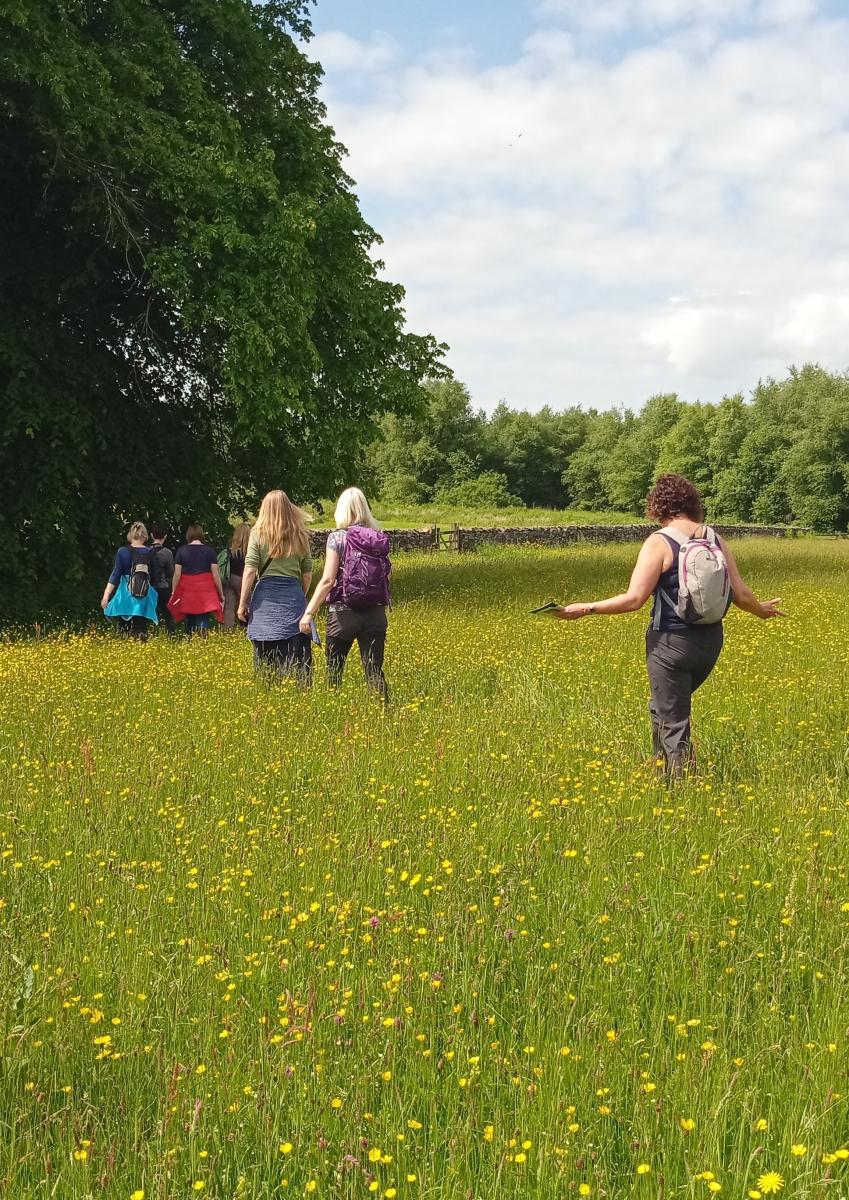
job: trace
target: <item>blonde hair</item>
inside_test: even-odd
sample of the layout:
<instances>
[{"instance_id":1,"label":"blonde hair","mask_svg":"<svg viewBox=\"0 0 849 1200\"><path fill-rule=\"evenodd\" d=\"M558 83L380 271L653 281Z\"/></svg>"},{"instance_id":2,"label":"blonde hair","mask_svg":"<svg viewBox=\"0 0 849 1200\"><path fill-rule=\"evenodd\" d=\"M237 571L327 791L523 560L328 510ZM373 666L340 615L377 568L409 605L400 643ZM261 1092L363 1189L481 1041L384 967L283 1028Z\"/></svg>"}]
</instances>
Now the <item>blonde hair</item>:
<instances>
[{"instance_id":1,"label":"blonde hair","mask_svg":"<svg viewBox=\"0 0 849 1200\"><path fill-rule=\"evenodd\" d=\"M342 492L338 499L334 515L337 528L346 528L353 524L359 524L374 529L382 528L374 517L365 495L360 488L350 487Z\"/></svg>"},{"instance_id":2,"label":"blonde hair","mask_svg":"<svg viewBox=\"0 0 849 1200\"><path fill-rule=\"evenodd\" d=\"M148 531L145 525L141 521L136 521L130 525L127 535L127 540L128 544L134 541L141 541L146 543L148 539Z\"/></svg>"},{"instance_id":3,"label":"blonde hair","mask_svg":"<svg viewBox=\"0 0 849 1200\"><path fill-rule=\"evenodd\" d=\"M263 499L253 531L261 545L266 547L271 558L277 558L295 554L302 556L308 554L309 544L306 526L307 515L299 508L293 504L283 490L272 490Z\"/></svg>"},{"instance_id":4,"label":"blonde hair","mask_svg":"<svg viewBox=\"0 0 849 1200\"><path fill-rule=\"evenodd\" d=\"M242 522L234 527L232 536L229 543L229 549L235 554L245 554L247 550L251 529L251 525L246 522Z\"/></svg>"}]
</instances>

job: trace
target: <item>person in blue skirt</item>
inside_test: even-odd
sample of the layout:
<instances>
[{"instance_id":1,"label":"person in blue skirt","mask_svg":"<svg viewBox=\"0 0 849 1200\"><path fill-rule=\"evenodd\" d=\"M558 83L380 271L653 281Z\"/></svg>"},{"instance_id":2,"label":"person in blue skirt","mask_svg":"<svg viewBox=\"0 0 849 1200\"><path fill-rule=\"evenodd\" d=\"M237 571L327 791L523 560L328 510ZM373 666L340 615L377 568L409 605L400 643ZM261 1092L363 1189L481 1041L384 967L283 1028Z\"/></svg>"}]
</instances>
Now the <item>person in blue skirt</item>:
<instances>
[{"instance_id":1,"label":"person in blue skirt","mask_svg":"<svg viewBox=\"0 0 849 1200\"><path fill-rule=\"evenodd\" d=\"M264 497L247 547L238 612L239 619L247 622L247 634L253 645L255 668L269 670L279 676L294 674L302 686L309 686L312 680L311 638L299 629L312 576L312 563L305 515L282 490L273 490Z\"/></svg>"},{"instance_id":2,"label":"person in blue skirt","mask_svg":"<svg viewBox=\"0 0 849 1200\"><path fill-rule=\"evenodd\" d=\"M137 521L130 526L127 537L127 545L118 548L113 569L103 593L100 606L106 616L116 620L119 634L142 641L146 640L151 626L158 624L157 605L157 593L153 584L154 549L147 546L148 532L144 524Z\"/></svg>"}]
</instances>

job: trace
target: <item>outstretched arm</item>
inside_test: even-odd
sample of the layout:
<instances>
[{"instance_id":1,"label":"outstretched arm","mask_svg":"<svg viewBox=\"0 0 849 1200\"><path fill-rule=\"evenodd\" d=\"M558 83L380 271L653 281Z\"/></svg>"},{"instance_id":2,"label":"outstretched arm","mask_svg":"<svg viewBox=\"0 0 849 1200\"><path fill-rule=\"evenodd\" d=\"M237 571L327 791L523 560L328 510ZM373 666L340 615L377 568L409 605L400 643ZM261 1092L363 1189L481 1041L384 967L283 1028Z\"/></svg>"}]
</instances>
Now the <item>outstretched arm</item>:
<instances>
[{"instance_id":1,"label":"outstretched arm","mask_svg":"<svg viewBox=\"0 0 849 1200\"><path fill-rule=\"evenodd\" d=\"M559 610L556 615L562 619L571 620L594 614L611 615L639 611L656 588L663 569L666 545L662 537L650 536L643 545L636 561L627 590L619 595L595 602L571 604Z\"/></svg>"},{"instance_id":2,"label":"outstretched arm","mask_svg":"<svg viewBox=\"0 0 849 1200\"><path fill-rule=\"evenodd\" d=\"M770 619L774 617L787 615L780 608L780 598L775 598L762 603L743 579L740 572L732 551L722 539L718 539L727 561L732 591L732 601L734 605L762 619Z\"/></svg>"}]
</instances>

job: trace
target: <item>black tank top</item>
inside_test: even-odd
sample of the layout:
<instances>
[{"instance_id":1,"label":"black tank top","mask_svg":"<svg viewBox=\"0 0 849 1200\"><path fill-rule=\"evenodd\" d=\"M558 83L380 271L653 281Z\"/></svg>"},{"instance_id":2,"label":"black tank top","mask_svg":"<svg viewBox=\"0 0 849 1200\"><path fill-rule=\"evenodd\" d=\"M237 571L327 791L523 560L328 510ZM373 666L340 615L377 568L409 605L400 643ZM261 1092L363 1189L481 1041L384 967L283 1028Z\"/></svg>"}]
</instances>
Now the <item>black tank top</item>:
<instances>
[{"instance_id":1,"label":"black tank top","mask_svg":"<svg viewBox=\"0 0 849 1200\"><path fill-rule=\"evenodd\" d=\"M672 565L661 573L654 595L654 600L651 613L651 628L655 628L655 619L658 605L660 605L660 619L657 628L664 631L687 632L694 627L681 620L675 610L679 593L679 555L681 547L675 540L661 531L661 535L673 551ZM661 598L660 593L661 588L672 601L671 604Z\"/></svg>"}]
</instances>

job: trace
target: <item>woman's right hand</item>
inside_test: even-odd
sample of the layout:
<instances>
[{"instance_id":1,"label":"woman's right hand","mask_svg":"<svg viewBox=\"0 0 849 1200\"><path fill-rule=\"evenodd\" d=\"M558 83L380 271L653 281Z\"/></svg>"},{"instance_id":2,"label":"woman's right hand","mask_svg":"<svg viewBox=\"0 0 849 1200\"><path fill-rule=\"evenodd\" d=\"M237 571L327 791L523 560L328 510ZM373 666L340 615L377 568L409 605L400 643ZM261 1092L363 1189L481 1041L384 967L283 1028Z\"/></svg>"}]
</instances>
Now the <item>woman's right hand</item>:
<instances>
[{"instance_id":1,"label":"woman's right hand","mask_svg":"<svg viewBox=\"0 0 849 1200\"><path fill-rule=\"evenodd\" d=\"M757 615L762 619L767 620L776 617L785 617L787 614L779 606L781 602L780 598L774 598L768 601L760 603L760 610Z\"/></svg>"},{"instance_id":2,"label":"woman's right hand","mask_svg":"<svg viewBox=\"0 0 849 1200\"><path fill-rule=\"evenodd\" d=\"M237 612L238 619L244 623L247 623L249 615L249 606L246 604L240 603Z\"/></svg>"}]
</instances>

